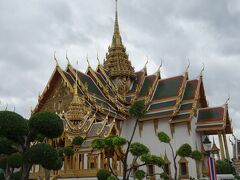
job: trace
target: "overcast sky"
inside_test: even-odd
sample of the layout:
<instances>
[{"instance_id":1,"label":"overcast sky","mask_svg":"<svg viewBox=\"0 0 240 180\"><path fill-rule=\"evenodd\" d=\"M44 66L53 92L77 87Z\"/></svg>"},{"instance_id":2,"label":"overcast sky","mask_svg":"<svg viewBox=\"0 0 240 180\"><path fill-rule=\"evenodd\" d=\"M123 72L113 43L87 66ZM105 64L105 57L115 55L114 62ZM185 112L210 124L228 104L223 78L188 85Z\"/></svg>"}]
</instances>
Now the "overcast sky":
<instances>
[{"instance_id":1,"label":"overcast sky","mask_svg":"<svg viewBox=\"0 0 240 180\"><path fill-rule=\"evenodd\" d=\"M183 0L119 0L119 20L122 37L135 70L140 70L146 62L146 56L149 56L148 72L154 74L163 58L162 78L182 74L187 66L189 58L191 64L189 72L190 78L197 78L202 68L202 63L205 63L204 82L207 96L210 106L218 106L224 104L230 93L231 99L229 105L234 128L240 130L240 97L239 93L240 87L240 60L240 0L193 0L189 1ZM108 45L110 45L113 32L114 14L114 0L5 0L0 0L0 99L1 103L0 109L5 109L7 103L10 110L16 107L16 111L25 117L29 116L30 108L36 106L38 95L46 85L55 66L53 58L54 50L62 68L66 67L65 53L68 49L68 55L72 65L76 66L76 60L80 62L79 69L85 72L87 65L86 59L87 53L91 64L95 68L97 64L97 51L101 60L105 57ZM240 138L240 132L235 132Z\"/></svg>"}]
</instances>

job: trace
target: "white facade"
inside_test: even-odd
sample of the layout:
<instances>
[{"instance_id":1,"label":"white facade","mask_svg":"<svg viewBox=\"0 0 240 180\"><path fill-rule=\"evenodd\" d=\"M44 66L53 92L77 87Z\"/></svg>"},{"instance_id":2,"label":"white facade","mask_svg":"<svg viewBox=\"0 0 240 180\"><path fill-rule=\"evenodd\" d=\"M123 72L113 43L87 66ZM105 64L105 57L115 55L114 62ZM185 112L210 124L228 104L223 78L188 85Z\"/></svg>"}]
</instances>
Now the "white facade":
<instances>
[{"instance_id":1,"label":"white facade","mask_svg":"<svg viewBox=\"0 0 240 180\"><path fill-rule=\"evenodd\" d=\"M188 143L192 148L192 150L200 150L201 144L201 139L200 134L196 133L195 128L196 118L192 118L190 134L186 123L176 124L174 129L173 138L172 136L169 121L167 120L158 120L158 128L156 132L160 132L162 131L168 134L171 139L171 143L173 147L175 152L176 152L179 147L183 144ZM135 135L132 142L138 142L143 144L147 146L150 150L151 154L159 156L164 157L166 151L167 158L171 163L171 175L174 176L174 166L172 154L171 150L168 144L160 142L155 131L154 125L154 121L149 120L143 122L143 128L140 134L139 127L137 127ZM135 121L136 120L126 120L123 124L121 135L123 137L130 139ZM190 158L186 158L188 162L189 177L197 178L197 173L196 164L195 160ZM161 173L162 171L159 167L155 167L155 173ZM178 156L176 161L178 168L178 172L179 168L178 161L181 159ZM131 163L132 161L132 156L128 162ZM141 164L140 160L138 163ZM201 172L201 169L198 170ZM198 167L201 168L201 166ZM179 171L178 174L179 176Z\"/></svg>"}]
</instances>

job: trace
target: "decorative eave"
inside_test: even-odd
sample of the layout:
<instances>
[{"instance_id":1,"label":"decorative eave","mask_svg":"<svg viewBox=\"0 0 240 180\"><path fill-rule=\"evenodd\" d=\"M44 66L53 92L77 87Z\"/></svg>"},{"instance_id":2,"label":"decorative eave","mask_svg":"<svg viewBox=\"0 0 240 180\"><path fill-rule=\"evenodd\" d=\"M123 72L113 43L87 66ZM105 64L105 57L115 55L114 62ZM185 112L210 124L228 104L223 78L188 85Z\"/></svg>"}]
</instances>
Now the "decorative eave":
<instances>
[{"instance_id":1,"label":"decorative eave","mask_svg":"<svg viewBox=\"0 0 240 180\"><path fill-rule=\"evenodd\" d=\"M158 80L162 79L161 78L160 73L160 69L158 69L156 73L152 74L156 76L156 77L151 88L150 89L147 96L145 100L145 105L147 106L151 103L155 90L155 89L157 85Z\"/></svg>"},{"instance_id":2,"label":"decorative eave","mask_svg":"<svg viewBox=\"0 0 240 180\"><path fill-rule=\"evenodd\" d=\"M122 95L119 94L116 87L113 83L110 78L105 71L105 69L101 66L103 65L98 65L97 70L97 72L100 72L106 80L106 81L110 87L111 87L113 91L116 95L117 99L124 103L125 103L125 100Z\"/></svg>"},{"instance_id":3,"label":"decorative eave","mask_svg":"<svg viewBox=\"0 0 240 180\"><path fill-rule=\"evenodd\" d=\"M121 112L125 114L126 114L127 111L125 107L120 101L109 94L109 92L108 88L104 86L96 74L94 70L90 67L89 66L88 71L87 73L95 79L97 86L98 86L104 91L102 91L105 95L109 102L114 106ZM116 95L115 97L117 97Z\"/></svg>"},{"instance_id":4,"label":"decorative eave","mask_svg":"<svg viewBox=\"0 0 240 180\"><path fill-rule=\"evenodd\" d=\"M110 123L110 128L107 134L105 132L104 137L106 137L110 136L110 135L113 130L114 129L115 129L117 134L119 134L117 129L116 126L115 118L111 124Z\"/></svg>"},{"instance_id":5,"label":"decorative eave","mask_svg":"<svg viewBox=\"0 0 240 180\"><path fill-rule=\"evenodd\" d=\"M42 102L44 99L44 98L49 90L50 90L51 86L52 83L55 76L57 76L57 72L59 74L64 81L66 85L66 87L68 87L71 93L74 93L73 87L66 77L59 65L57 64L50 78L41 95L39 95L38 102L32 113L33 114L37 112L38 112L41 107Z\"/></svg>"},{"instance_id":6,"label":"decorative eave","mask_svg":"<svg viewBox=\"0 0 240 180\"><path fill-rule=\"evenodd\" d=\"M185 72L184 75L183 83L182 83L179 91L177 97L175 107L175 111L174 109L173 116L174 116L178 113L180 109L180 105L183 99L184 91L186 87L188 78L188 72Z\"/></svg>"}]
</instances>

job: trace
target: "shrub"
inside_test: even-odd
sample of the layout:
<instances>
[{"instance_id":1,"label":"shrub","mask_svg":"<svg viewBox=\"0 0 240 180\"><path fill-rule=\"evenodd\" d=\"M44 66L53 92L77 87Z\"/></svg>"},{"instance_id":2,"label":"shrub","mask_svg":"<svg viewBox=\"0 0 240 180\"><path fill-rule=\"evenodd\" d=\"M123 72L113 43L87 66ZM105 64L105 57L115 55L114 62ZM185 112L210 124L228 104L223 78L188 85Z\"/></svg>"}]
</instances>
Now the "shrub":
<instances>
[{"instance_id":1,"label":"shrub","mask_svg":"<svg viewBox=\"0 0 240 180\"><path fill-rule=\"evenodd\" d=\"M139 100L141 101L136 101L131 105L129 109L129 113L132 118L139 118L143 117L146 113L146 107L143 100Z\"/></svg>"},{"instance_id":2,"label":"shrub","mask_svg":"<svg viewBox=\"0 0 240 180\"><path fill-rule=\"evenodd\" d=\"M56 114L52 112L40 112L35 114L30 118L29 122L29 126L32 130L33 129L42 135L43 135L49 138L56 138L60 136L63 132L64 129L63 122L60 117Z\"/></svg>"},{"instance_id":3,"label":"shrub","mask_svg":"<svg viewBox=\"0 0 240 180\"><path fill-rule=\"evenodd\" d=\"M159 132L158 135L157 135L159 140L164 143L170 143L170 137L164 132Z\"/></svg>"},{"instance_id":4,"label":"shrub","mask_svg":"<svg viewBox=\"0 0 240 180\"><path fill-rule=\"evenodd\" d=\"M91 147L95 149L99 149L100 150L105 148L105 146L104 139L100 138L98 138L94 139L91 143Z\"/></svg>"},{"instance_id":5,"label":"shrub","mask_svg":"<svg viewBox=\"0 0 240 180\"><path fill-rule=\"evenodd\" d=\"M111 175L109 171L105 169L100 169L97 174L97 179L100 180L106 180L109 176L110 178L110 174Z\"/></svg>"},{"instance_id":6,"label":"shrub","mask_svg":"<svg viewBox=\"0 0 240 180\"><path fill-rule=\"evenodd\" d=\"M134 175L137 180L143 180L145 178L146 174L143 170L137 170Z\"/></svg>"},{"instance_id":7,"label":"shrub","mask_svg":"<svg viewBox=\"0 0 240 180\"><path fill-rule=\"evenodd\" d=\"M202 153L200 151L196 150L194 151L192 151L191 158L195 160L200 161L202 158Z\"/></svg>"},{"instance_id":8,"label":"shrub","mask_svg":"<svg viewBox=\"0 0 240 180\"><path fill-rule=\"evenodd\" d=\"M134 144L133 142L130 146L130 151L132 155L136 156L140 156L144 154L147 154L149 151L149 149L144 145L140 143L136 142Z\"/></svg>"},{"instance_id":9,"label":"shrub","mask_svg":"<svg viewBox=\"0 0 240 180\"><path fill-rule=\"evenodd\" d=\"M235 174L235 170L233 166L231 161L226 160L222 161L223 160L219 160L217 161L216 162L216 168L217 174Z\"/></svg>"},{"instance_id":10,"label":"shrub","mask_svg":"<svg viewBox=\"0 0 240 180\"><path fill-rule=\"evenodd\" d=\"M117 137L114 137L112 142L114 146L118 148L126 144L127 142L128 141L124 138L116 136Z\"/></svg>"},{"instance_id":11,"label":"shrub","mask_svg":"<svg viewBox=\"0 0 240 180\"><path fill-rule=\"evenodd\" d=\"M72 144L74 145L81 146L84 141L84 139L80 136L78 136L74 138Z\"/></svg>"},{"instance_id":12,"label":"shrub","mask_svg":"<svg viewBox=\"0 0 240 180\"><path fill-rule=\"evenodd\" d=\"M17 168L21 167L21 166L23 163L23 158L21 154L20 153L16 153L11 155L10 155L7 160L8 164L9 167L13 168Z\"/></svg>"},{"instance_id":13,"label":"shrub","mask_svg":"<svg viewBox=\"0 0 240 180\"><path fill-rule=\"evenodd\" d=\"M28 127L27 122L23 117L18 114L14 112L6 111L0 111L0 127L1 131L0 132L0 136L3 136L10 140L12 140L16 142L18 142L20 141L22 136L26 135L28 132Z\"/></svg>"},{"instance_id":14,"label":"shrub","mask_svg":"<svg viewBox=\"0 0 240 180\"><path fill-rule=\"evenodd\" d=\"M73 151L72 147L68 146L69 147L65 147L64 150L64 154L67 156L72 156L74 153L74 149Z\"/></svg>"},{"instance_id":15,"label":"shrub","mask_svg":"<svg viewBox=\"0 0 240 180\"><path fill-rule=\"evenodd\" d=\"M192 149L190 145L188 144L185 144L181 145L177 152L178 155L182 157L190 157L192 153Z\"/></svg>"},{"instance_id":16,"label":"shrub","mask_svg":"<svg viewBox=\"0 0 240 180\"><path fill-rule=\"evenodd\" d=\"M147 154L143 154L145 155L142 155L140 159L141 159L141 161L149 165L157 165L158 167L162 167L165 163L165 161L160 157L153 155Z\"/></svg>"}]
</instances>

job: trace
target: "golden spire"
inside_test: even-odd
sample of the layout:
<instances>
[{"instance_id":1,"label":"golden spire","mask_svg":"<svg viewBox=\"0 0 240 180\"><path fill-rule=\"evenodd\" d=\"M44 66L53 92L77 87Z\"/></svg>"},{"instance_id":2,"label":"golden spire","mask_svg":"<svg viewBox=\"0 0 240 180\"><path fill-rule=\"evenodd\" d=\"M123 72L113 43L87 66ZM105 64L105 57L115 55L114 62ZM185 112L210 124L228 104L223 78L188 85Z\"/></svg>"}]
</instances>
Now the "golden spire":
<instances>
[{"instance_id":1,"label":"golden spire","mask_svg":"<svg viewBox=\"0 0 240 180\"><path fill-rule=\"evenodd\" d=\"M117 0L116 1L115 21L114 28L114 32L111 45L108 49L108 53L106 53L106 60L104 61L103 68L104 68L111 79L114 80L114 83L118 89L119 93L122 94L126 93L129 89L131 82L135 77L135 73L134 68L129 60L129 56L126 52L126 48L123 45L119 29L118 19Z\"/></svg>"},{"instance_id":2,"label":"golden spire","mask_svg":"<svg viewBox=\"0 0 240 180\"><path fill-rule=\"evenodd\" d=\"M120 34L118 19L118 11L117 0L115 0L116 2L115 18L114 31L112 42L112 47L124 46L122 44L122 42Z\"/></svg>"},{"instance_id":3,"label":"golden spire","mask_svg":"<svg viewBox=\"0 0 240 180\"><path fill-rule=\"evenodd\" d=\"M74 96L78 96L78 92L77 81L77 68L76 70L75 80L74 89ZM77 64L78 66L78 62L77 60Z\"/></svg>"}]
</instances>

